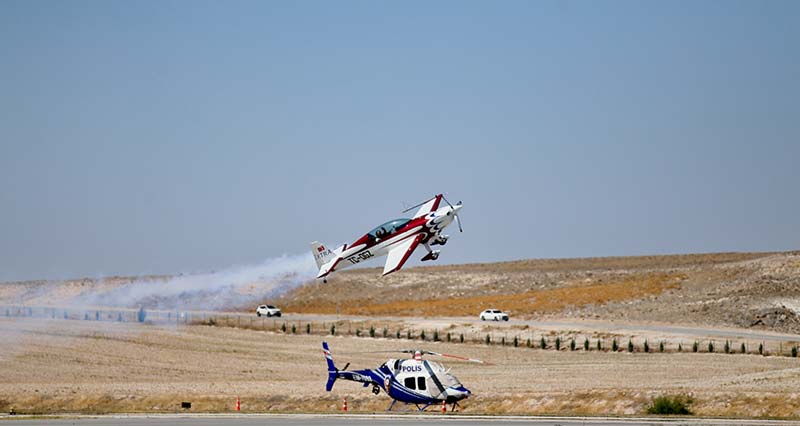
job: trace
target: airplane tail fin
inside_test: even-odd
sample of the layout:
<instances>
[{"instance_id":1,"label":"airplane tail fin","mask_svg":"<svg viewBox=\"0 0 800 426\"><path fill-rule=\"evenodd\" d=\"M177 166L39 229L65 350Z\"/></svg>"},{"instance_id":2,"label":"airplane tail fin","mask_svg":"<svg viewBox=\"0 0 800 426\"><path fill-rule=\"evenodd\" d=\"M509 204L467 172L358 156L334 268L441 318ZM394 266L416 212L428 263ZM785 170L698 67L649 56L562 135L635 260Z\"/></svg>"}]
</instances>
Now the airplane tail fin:
<instances>
[{"instance_id":1,"label":"airplane tail fin","mask_svg":"<svg viewBox=\"0 0 800 426\"><path fill-rule=\"evenodd\" d=\"M336 256L334 252L317 241L310 243L312 252L318 268L320 268L331 260Z\"/></svg>"},{"instance_id":2,"label":"airplane tail fin","mask_svg":"<svg viewBox=\"0 0 800 426\"><path fill-rule=\"evenodd\" d=\"M323 347L323 351L325 355L328 369L328 379L326 385L326 391L331 391L334 383L338 375L338 371L335 366L332 357L330 350L327 343L323 341L322 345Z\"/></svg>"}]
</instances>

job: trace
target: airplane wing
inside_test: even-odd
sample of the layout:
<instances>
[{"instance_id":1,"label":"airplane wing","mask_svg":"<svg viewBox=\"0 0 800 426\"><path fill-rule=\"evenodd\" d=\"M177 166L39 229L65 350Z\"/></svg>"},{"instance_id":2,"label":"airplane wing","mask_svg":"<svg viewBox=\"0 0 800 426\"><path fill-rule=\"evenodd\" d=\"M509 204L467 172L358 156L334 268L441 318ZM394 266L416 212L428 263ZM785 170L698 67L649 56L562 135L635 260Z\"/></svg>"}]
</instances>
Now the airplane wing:
<instances>
[{"instance_id":1,"label":"airplane wing","mask_svg":"<svg viewBox=\"0 0 800 426\"><path fill-rule=\"evenodd\" d=\"M417 247L425 235L419 234L412 238L408 238L394 245L392 249L389 251L383 273L383 276L401 269L404 264Z\"/></svg>"},{"instance_id":2,"label":"airplane wing","mask_svg":"<svg viewBox=\"0 0 800 426\"><path fill-rule=\"evenodd\" d=\"M415 218L426 215L431 212L438 209L443 195L439 194L429 200L423 204L413 217Z\"/></svg>"}]
</instances>

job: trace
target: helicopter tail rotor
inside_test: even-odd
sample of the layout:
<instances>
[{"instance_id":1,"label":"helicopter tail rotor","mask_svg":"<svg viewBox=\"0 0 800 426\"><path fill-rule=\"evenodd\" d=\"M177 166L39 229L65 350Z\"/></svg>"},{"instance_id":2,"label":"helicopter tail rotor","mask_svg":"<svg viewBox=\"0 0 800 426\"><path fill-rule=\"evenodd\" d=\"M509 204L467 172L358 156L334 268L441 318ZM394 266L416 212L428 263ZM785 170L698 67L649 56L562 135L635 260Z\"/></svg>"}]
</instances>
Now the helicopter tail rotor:
<instances>
[{"instance_id":1,"label":"helicopter tail rotor","mask_svg":"<svg viewBox=\"0 0 800 426\"><path fill-rule=\"evenodd\" d=\"M323 348L324 356L325 354L328 370L328 379L326 385L326 391L331 392L333 385L337 378L339 370L335 367L330 350L326 341L322 343Z\"/></svg>"}]
</instances>

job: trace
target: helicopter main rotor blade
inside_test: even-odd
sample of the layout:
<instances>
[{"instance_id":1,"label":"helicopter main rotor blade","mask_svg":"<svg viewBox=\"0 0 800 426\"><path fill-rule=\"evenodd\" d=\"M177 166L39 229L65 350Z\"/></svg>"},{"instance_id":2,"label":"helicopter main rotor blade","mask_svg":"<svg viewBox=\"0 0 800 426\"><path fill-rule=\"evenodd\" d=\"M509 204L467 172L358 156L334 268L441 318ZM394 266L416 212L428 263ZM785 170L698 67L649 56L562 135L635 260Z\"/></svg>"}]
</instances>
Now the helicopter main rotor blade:
<instances>
[{"instance_id":1,"label":"helicopter main rotor blade","mask_svg":"<svg viewBox=\"0 0 800 426\"><path fill-rule=\"evenodd\" d=\"M425 354L429 354L431 355L449 358L457 359L465 361L478 363L485 364L485 362L481 360L464 357L456 355L439 353L436 352L426 351Z\"/></svg>"}]
</instances>

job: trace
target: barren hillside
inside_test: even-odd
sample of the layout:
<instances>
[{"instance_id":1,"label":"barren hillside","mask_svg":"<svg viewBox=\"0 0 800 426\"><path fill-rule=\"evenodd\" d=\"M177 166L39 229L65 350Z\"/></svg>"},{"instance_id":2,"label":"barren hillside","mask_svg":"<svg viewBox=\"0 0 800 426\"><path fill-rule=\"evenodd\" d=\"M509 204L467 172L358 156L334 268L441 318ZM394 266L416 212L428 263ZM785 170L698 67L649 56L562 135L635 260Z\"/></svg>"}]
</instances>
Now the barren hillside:
<instances>
[{"instance_id":1,"label":"barren hillside","mask_svg":"<svg viewBox=\"0 0 800 426\"><path fill-rule=\"evenodd\" d=\"M294 289L276 301L288 312L353 314L383 316L473 316L489 306L509 310L517 318L582 318L619 319L760 328L800 334L800 252L778 253L733 253L573 259L527 260L510 262L409 268L382 278L378 268L345 271L334 275L327 284L316 282Z\"/></svg>"}]
</instances>

